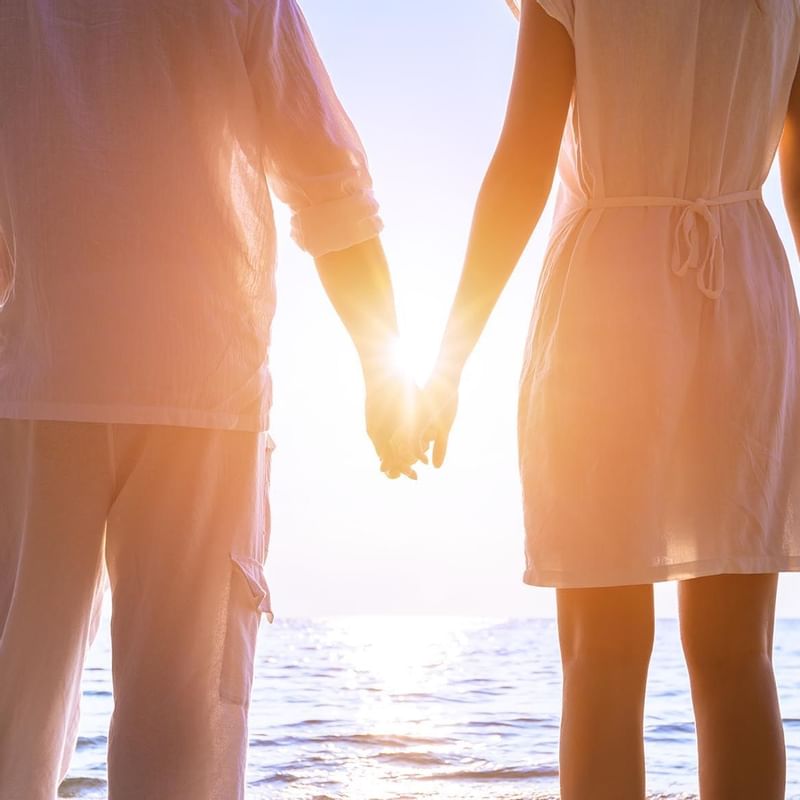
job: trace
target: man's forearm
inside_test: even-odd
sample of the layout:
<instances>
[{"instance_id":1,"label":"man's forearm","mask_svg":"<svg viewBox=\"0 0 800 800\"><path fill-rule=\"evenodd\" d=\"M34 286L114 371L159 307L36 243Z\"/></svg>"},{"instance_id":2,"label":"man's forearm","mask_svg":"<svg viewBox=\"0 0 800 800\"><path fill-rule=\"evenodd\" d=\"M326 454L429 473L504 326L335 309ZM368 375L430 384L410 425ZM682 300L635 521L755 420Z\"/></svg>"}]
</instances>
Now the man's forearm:
<instances>
[{"instance_id":1,"label":"man's forearm","mask_svg":"<svg viewBox=\"0 0 800 800\"><path fill-rule=\"evenodd\" d=\"M359 354L366 380L378 375L389 367L389 356L398 331L392 284L385 255L379 238L375 237L345 250L329 253L316 259L317 269L327 295L351 337Z\"/></svg>"}]
</instances>

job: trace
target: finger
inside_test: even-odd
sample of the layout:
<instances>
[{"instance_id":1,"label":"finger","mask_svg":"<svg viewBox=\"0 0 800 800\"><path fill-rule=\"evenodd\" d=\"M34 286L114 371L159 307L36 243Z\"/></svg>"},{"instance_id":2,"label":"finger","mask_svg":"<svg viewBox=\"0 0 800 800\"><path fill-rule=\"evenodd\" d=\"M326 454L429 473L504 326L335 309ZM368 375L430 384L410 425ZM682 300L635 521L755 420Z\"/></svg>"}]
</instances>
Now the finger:
<instances>
[{"instance_id":1,"label":"finger","mask_svg":"<svg viewBox=\"0 0 800 800\"><path fill-rule=\"evenodd\" d=\"M433 441L435 441L438 429L435 425L431 424L423 428L419 438L420 445L426 452Z\"/></svg>"},{"instance_id":2,"label":"finger","mask_svg":"<svg viewBox=\"0 0 800 800\"><path fill-rule=\"evenodd\" d=\"M387 455L386 455L381 458L381 471L387 475L391 472L397 472L397 467L395 463L394 464L394 459Z\"/></svg>"},{"instance_id":3,"label":"finger","mask_svg":"<svg viewBox=\"0 0 800 800\"><path fill-rule=\"evenodd\" d=\"M446 455L448 442L448 433L440 431L434 441L433 458L433 466L438 469L442 466Z\"/></svg>"},{"instance_id":4,"label":"finger","mask_svg":"<svg viewBox=\"0 0 800 800\"><path fill-rule=\"evenodd\" d=\"M408 465L412 464L418 460L416 451L411 447L405 447L396 448L393 454L394 460L398 463L404 465Z\"/></svg>"},{"instance_id":5,"label":"finger","mask_svg":"<svg viewBox=\"0 0 800 800\"><path fill-rule=\"evenodd\" d=\"M416 472L410 465L401 468L402 474L414 481L419 480Z\"/></svg>"},{"instance_id":6,"label":"finger","mask_svg":"<svg viewBox=\"0 0 800 800\"><path fill-rule=\"evenodd\" d=\"M417 437L415 459L425 464L429 463L427 452L430 446L431 438L425 438L423 434L419 433Z\"/></svg>"},{"instance_id":7,"label":"finger","mask_svg":"<svg viewBox=\"0 0 800 800\"><path fill-rule=\"evenodd\" d=\"M391 479L395 479L403 475L413 480L418 480L417 474L412 467L413 461L400 459L396 454L391 457L386 457L381 464L381 471Z\"/></svg>"},{"instance_id":8,"label":"finger","mask_svg":"<svg viewBox=\"0 0 800 800\"><path fill-rule=\"evenodd\" d=\"M395 454L385 456L381 463L381 471L389 478L393 480L397 479L402 475L410 468L408 462L400 460Z\"/></svg>"}]
</instances>

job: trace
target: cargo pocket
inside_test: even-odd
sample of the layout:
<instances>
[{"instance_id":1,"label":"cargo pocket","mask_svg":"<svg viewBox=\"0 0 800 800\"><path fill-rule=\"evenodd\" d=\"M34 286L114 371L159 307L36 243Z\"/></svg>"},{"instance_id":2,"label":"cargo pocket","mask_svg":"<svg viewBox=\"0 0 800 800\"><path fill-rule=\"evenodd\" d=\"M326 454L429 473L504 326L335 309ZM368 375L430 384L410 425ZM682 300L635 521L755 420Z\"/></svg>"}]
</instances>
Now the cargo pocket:
<instances>
[{"instance_id":1,"label":"cargo pocket","mask_svg":"<svg viewBox=\"0 0 800 800\"><path fill-rule=\"evenodd\" d=\"M265 441L263 474L261 481L261 502L260 523L262 564L266 561L269 548L271 529L271 515L270 492L272 459L272 455L276 445L271 436L267 432Z\"/></svg>"},{"instance_id":2,"label":"cargo pocket","mask_svg":"<svg viewBox=\"0 0 800 800\"><path fill-rule=\"evenodd\" d=\"M255 559L235 553L231 555L231 567L230 586L220 684L220 697L224 702L248 706L253 677L256 642L261 613L265 614L270 623L273 619L269 591L263 572L263 566Z\"/></svg>"},{"instance_id":3,"label":"cargo pocket","mask_svg":"<svg viewBox=\"0 0 800 800\"><path fill-rule=\"evenodd\" d=\"M13 293L15 273L11 250L10 246L2 229L0 229L0 310L9 301Z\"/></svg>"}]
</instances>

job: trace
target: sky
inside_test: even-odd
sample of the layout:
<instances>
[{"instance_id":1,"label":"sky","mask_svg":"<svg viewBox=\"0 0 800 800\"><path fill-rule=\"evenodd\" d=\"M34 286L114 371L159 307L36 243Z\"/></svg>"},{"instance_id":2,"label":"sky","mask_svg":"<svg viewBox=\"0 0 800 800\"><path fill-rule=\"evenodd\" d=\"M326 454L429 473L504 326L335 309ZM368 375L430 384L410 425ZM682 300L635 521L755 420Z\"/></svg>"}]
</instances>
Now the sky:
<instances>
[{"instance_id":1,"label":"sky","mask_svg":"<svg viewBox=\"0 0 800 800\"><path fill-rule=\"evenodd\" d=\"M333 614L459 614L526 617L554 615L555 591L523 586L523 530L516 441L516 403L523 348L552 213L550 203L464 374L459 413L442 470L420 467L420 481L390 481L380 474L376 457L364 430L362 378L354 349L324 295L311 260L290 241L287 211L278 207L278 311L273 331L272 363L276 394L270 431L277 444L272 467L272 537L267 572L276 612L282 616ZM391 3L372 0L305 0L301 3L339 95L364 141L386 229L382 237L392 271L402 334L418 379L423 382L433 361L460 270L476 194L500 131L513 64L517 24L502 0L405 0ZM773 169L764 194L786 244L797 283L798 264ZM779 586L778 615L800 617L800 575L783 575ZM656 587L656 613L661 616L676 615L675 583Z\"/></svg>"}]
</instances>

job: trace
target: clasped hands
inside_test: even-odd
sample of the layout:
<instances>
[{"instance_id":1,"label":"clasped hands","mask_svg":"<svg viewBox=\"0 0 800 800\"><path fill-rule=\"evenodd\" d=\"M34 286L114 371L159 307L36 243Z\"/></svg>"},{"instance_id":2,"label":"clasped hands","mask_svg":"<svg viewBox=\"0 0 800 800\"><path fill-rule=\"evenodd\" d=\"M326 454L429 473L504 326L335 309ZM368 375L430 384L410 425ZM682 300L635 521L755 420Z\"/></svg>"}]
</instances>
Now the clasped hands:
<instances>
[{"instance_id":1,"label":"clasped hands","mask_svg":"<svg viewBox=\"0 0 800 800\"><path fill-rule=\"evenodd\" d=\"M409 377L399 373L385 374L366 380L366 411L367 431L380 459L382 472L393 479L404 475L412 479L418 478L413 466L418 462L427 464L431 459L434 467L440 467L444 461L450 431L457 412L459 375L438 367L422 391ZM432 459L427 456L432 445Z\"/></svg>"}]
</instances>

